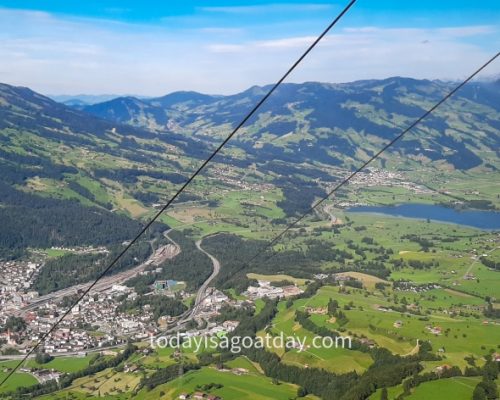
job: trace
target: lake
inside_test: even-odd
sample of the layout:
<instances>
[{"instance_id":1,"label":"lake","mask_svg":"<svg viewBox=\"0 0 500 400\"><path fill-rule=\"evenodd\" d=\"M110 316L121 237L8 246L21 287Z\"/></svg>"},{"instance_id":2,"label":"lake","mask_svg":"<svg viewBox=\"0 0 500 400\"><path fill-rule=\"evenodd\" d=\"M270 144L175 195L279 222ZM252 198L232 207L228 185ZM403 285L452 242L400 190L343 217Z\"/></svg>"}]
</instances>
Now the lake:
<instances>
[{"instance_id":1,"label":"lake","mask_svg":"<svg viewBox=\"0 0 500 400\"><path fill-rule=\"evenodd\" d=\"M346 210L349 212L374 213L397 217L415 218L424 220L428 218L435 221L458 224L477 228L485 230L500 230L500 212L477 210L458 210L451 208L438 205L424 204L401 204L394 206L362 206L352 207Z\"/></svg>"}]
</instances>

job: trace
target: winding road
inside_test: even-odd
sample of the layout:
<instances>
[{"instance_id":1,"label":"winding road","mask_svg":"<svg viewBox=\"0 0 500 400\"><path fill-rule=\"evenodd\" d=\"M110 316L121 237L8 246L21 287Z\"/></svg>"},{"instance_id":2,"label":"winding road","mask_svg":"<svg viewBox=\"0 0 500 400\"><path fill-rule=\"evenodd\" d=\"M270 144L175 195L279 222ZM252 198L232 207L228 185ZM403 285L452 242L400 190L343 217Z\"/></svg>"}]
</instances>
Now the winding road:
<instances>
[{"instance_id":1,"label":"winding road","mask_svg":"<svg viewBox=\"0 0 500 400\"><path fill-rule=\"evenodd\" d=\"M199 289L196 297L195 302L193 309L193 314L196 314L197 311L201 302L205 297L206 290L210 284L220 272L220 263L213 255L209 253L201 247L202 240L196 241L196 247L202 252L208 256L212 262L213 266L213 270L211 275L205 281Z\"/></svg>"},{"instance_id":2,"label":"winding road","mask_svg":"<svg viewBox=\"0 0 500 400\"><path fill-rule=\"evenodd\" d=\"M172 243L161 247L154 252L145 262L129 270L105 277L94 286L92 292L105 290L110 288L113 285L122 283L143 271L150 265L156 265L168 259L171 259L180 253L181 249L180 245L167 235L172 231L170 229L163 234ZM202 239L195 243L197 249L208 256L212 262L213 270L211 274L198 289L193 307L180 316L176 324L162 333L177 331L182 328L198 314L203 300L207 297L207 290L220 271L221 265L218 259L201 247ZM77 293L79 290L83 290L91 283L85 283L76 285L36 298L32 302L21 309L22 313L35 309L47 302L69 295ZM69 355L72 353L68 353L60 356Z\"/></svg>"},{"instance_id":3,"label":"winding road","mask_svg":"<svg viewBox=\"0 0 500 400\"><path fill-rule=\"evenodd\" d=\"M210 284L220 272L220 264L219 260L202 248L201 245L203 239L196 241L195 244L198 250L199 250L208 256L212 262L213 266L213 270L210 276L203 283L198 290L193 307L180 316L175 326L168 329L165 333L168 332L176 331L184 327L184 325L195 317L198 312L200 308L201 302L205 299L207 290Z\"/></svg>"}]
</instances>

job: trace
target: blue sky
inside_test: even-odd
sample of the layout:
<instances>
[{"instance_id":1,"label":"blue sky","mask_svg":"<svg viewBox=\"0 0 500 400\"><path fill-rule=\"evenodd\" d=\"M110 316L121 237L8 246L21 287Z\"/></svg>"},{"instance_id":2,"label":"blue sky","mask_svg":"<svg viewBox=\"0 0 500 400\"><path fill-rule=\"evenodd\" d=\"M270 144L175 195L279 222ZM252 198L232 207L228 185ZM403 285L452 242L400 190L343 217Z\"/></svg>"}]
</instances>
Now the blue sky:
<instances>
[{"instance_id":1,"label":"blue sky","mask_svg":"<svg viewBox=\"0 0 500 400\"><path fill-rule=\"evenodd\" d=\"M0 81L27 86L44 93L101 93L159 95L176 90L195 90L211 93L232 93L256 84L265 84L274 81L343 7L348 2L298 1L188 1L116 0L112 1L18 0L0 0ZM359 0L289 81L312 81L341 82L398 75L435 79L461 79L500 48L500 1L443 1ZM486 77L500 74L498 62L485 72Z\"/></svg>"}]
</instances>

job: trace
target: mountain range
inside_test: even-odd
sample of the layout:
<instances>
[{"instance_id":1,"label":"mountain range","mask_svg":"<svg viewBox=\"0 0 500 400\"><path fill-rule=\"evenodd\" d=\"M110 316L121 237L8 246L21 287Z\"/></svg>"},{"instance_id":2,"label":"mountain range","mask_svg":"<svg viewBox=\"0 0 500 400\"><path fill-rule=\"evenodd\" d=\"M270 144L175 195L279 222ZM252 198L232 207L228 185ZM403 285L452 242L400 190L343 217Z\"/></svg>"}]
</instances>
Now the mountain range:
<instances>
[{"instance_id":1,"label":"mountain range","mask_svg":"<svg viewBox=\"0 0 500 400\"><path fill-rule=\"evenodd\" d=\"M271 157L291 162L320 162L350 167L370 155L420 116L428 108L454 87L454 83L395 77L383 80L370 80L341 84L310 82L302 84L283 84L264 105L256 117L250 120L232 144L244 150L259 162ZM88 137L89 133L109 138L115 124L120 124L118 135L122 137L131 135L153 140L153 134L165 141L194 139L213 144L236 125L269 88L256 86L237 94L228 96L215 96L192 92L175 92L162 97L145 99L122 97L90 105L74 104L70 107L53 101L28 89L1 85L0 90L0 128L32 128L45 137L58 137L63 140L75 140L76 134ZM481 165L496 169L500 145L500 81L488 82L475 82L466 86L395 147L395 151L419 162L432 161L438 165L444 163L457 169L469 169ZM122 142L115 137L113 141Z\"/></svg>"},{"instance_id":2,"label":"mountain range","mask_svg":"<svg viewBox=\"0 0 500 400\"><path fill-rule=\"evenodd\" d=\"M38 196L54 198L62 203L42 203L47 207L95 207L114 223L111 210L122 212L132 218L148 215L143 205L165 200L176 186L183 182L270 88L256 86L235 95L215 96L192 92L177 92L156 98L121 97L91 105L78 103L68 106L26 88L0 84L0 184L9 189L0 192L0 217L13 232L4 232L0 247L10 245L9 235L19 229L12 217L27 214L16 206L16 198L23 204L34 204ZM414 121L454 87L455 83L395 77L382 80L368 80L342 84L312 82L282 85L250 120L215 160L217 164L238 170L256 182L268 182L280 189L289 203L285 208L287 216L308 208L313 200L325 191L318 181L331 182L337 179L332 169L353 170ZM495 175L499 168L500 136L500 81L471 83L463 88L399 142L375 164L393 170L418 171L423 167L442 172L463 171L486 172ZM65 243L64 228L55 226L46 245ZM39 216L34 211L32 221L23 219L23 225L35 224ZM192 189L191 198L200 198L199 189Z\"/></svg>"},{"instance_id":3,"label":"mountain range","mask_svg":"<svg viewBox=\"0 0 500 400\"><path fill-rule=\"evenodd\" d=\"M261 152L276 155L285 161L291 160L286 154L300 155L299 160L351 165L371 154L410 124L457 84L450 82L419 80L398 77L382 80L370 80L341 84L311 82L300 84L283 84L264 105L257 116L249 121L236 143L246 151L256 147L265 147ZM468 169L486 164L494 169L500 146L499 132L500 92L500 81L470 83L427 119L396 147L396 151L413 159L447 163L457 169ZM203 139L213 136L224 135L236 125L269 88L256 86L238 94L227 96L213 96L192 92L177 92L158 98L144 99L121 97L106 102L80 107L82 111L104 119L138 127L160 133L174 132Z\"/></svg>"}]
</instances>

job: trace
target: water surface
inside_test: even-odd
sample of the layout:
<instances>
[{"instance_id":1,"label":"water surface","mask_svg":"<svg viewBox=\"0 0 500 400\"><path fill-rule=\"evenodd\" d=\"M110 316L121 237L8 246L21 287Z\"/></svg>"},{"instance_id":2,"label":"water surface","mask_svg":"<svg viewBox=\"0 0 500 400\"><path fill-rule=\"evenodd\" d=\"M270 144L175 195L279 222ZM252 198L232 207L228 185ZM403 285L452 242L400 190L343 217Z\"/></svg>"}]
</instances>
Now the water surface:
<instances>
[{"instance_id":1,"label":"water surface","mask_svg":"<svg viewBox=\"0 0 500 400\"><path fill-rule=\"evenodd\" d=\"M451 223L473 227L486 230L500 230L500 212L493 211L473 210L459 210L439 205L407 203L394 206L362 206L352 207L347 210L349 212L374 213L397 217L401 217L421 219L429 219L435 221Z\"/></svg>"}]
</instances>

